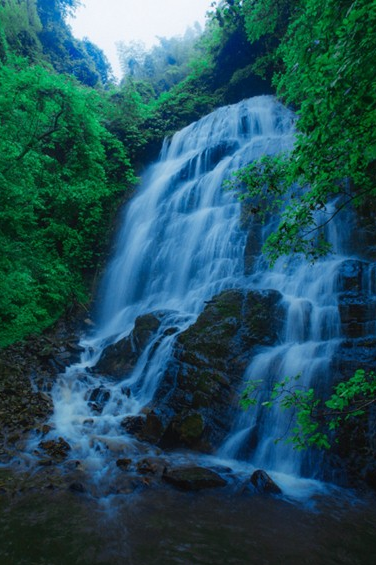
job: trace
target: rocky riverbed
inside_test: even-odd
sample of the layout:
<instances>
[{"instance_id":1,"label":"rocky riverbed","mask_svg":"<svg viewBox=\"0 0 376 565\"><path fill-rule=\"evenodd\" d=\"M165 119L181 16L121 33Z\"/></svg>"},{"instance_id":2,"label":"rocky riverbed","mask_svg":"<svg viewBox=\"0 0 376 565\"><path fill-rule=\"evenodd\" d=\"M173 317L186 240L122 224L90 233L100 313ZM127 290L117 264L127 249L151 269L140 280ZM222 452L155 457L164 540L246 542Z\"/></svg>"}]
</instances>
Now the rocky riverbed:
<instances>
[{"instance_id":1,"label":"rocky riverbed","mask_svg":"<svg viewBox=\"0 0 376 565\"><path fill-rule=\"evenodd\" d=\"M173 485L176 472L197 474L197 462L187 466L175 465L164 454L183 449L201 453L212 453L229 431L231 406L239 402L239 389L244 369L259 346L277 344L284 314L280 293L272 290L252 291L230 290L212 299L193 325L177 337L172 357L153 399L140 415L123 418L122 429L137 442L138 457L123 453L114 454L115 483L110 480L108 489L112 492L128 492L135 488L159 484L166 479ZM68 488L81 492L92 489L85 462L72 459L70 452L71 447L65 438L45 439L50 429L49 421L53 408L50 392L58 376L68 366L78 361L81 353L80 335L91 321L80 322L79 329L75 320L62 320L50 330L2 350L0 356L0 460L5 466L14 461L13 469L20 468L19 480L11 479L11 471L4 471L0 486L5 491L15 489L17 482L41 488ZM360 419L353 425L346 425L339 437L339 443L328 456L324 478L350 485L376 486L374 415L369 419ZM349 377L356 363L356 351L367 357L367 365L371 367L374 348L366 334L369 314L360 290L365 264L350 260L341 273L343 290L340 304L346 339L333 366L345 367ZM94 371L113 379L123 377L131 370L159 327L164 312L156 312L138 318L131 335L105 349ZM87 400L95 413L102 410L109 398L104 386L93 390ZM217 473L216 486L220 486L227 471L202 469L202 473ZM30 434L37 438L36 448L31 453L27 445ZM357 308L357 326L351 326L351 308Z\"/></svg>"}]
</instances>

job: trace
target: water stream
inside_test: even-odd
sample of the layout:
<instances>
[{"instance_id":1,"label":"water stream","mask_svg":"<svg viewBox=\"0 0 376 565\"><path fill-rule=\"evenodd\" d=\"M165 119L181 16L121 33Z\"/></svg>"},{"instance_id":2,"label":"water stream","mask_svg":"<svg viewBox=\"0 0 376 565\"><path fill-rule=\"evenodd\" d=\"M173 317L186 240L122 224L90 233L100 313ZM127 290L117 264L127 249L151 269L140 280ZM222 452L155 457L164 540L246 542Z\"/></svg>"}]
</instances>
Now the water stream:
<instances>
[{"instance_id":1,"label":"water stream","mask_svg":"<svg viewBox=\"0 0 376 565\"><path fill-rule=\"evenodd\" d=\"M300 257L281 258L271 270L260 253L250 274L244 273L244 256L247 234L240 221L240 205L233 193L223 190L223 184L235 170L261 156L291 150L294 138L294 115L271 96L260 96L219 110L182 130L164 144L159 161L145 174L138 193L124 211L123 224L117 239L116 249L102 282L95 330L83 340L86 350L80 363L69 368L59 379L53 391L54 407L51 437L64 437L72 447L72 457L82 461L93 477L104 478L114 466L117 454L126 452L131 457L139 452L140 446L120 425L125 416L137 415L151 401L163 376L177 336L192 324L210 299L225 289L275 289L281 294L284 318L277 345L260 348L246 371L244 381L263 379L266 388L270 388L276 380L300 374L300 386L316 386L320 392L327 385L331 362L342 339L337 299L339 268L348 258L345 251L347 245L337 220L328 223L327 234L335 253L310 266ZM317 457L301 456L282 440L275 445L275 439L285 436L290 424L289 415L277 409L267 411L261 406L264 398L261 394L258 407L250 414L234 409L232 431L217 453L221 461L243 462L247 471L249 464L286 475L314 477L320 463ZM92 372L105 347L129 335L137 318L152 312L160 321L159 329L138 360L131 374L125 378L110 379ZM93 411L93 395L106 395L102 410ZM272 226L266 225L261 229L260 239L264 241ZM328 208L323 214L332 214Z\"/></svg>"},{"instance_id":2,"label":"water stream","mask_svg":"<svg viewBox=\"0 0 376 565\"><path fill-rule=\"evenodd\" d=\"M125 210L123 225L118 236L115 254L107 269L100 292L101 297L95 332L84 340L86 351L81 363L68 369L54 389L55 412L53 417L54 433L64 437L75 448L75 456L102 471L109 450L118 451L126 444L129 452L133 442L119 426L124 416L137 414L151 400L163 374L177 334L194 322L208 300L225 289L249 286L251 280L244 275L244 253L246 233L240 226L240 205L233 193L223 191L223 183L238 168L263 155L289 150L293 144L294 116L271 97L263 96L222 108L184 129L164 144L160 159L146 174L138 194ZM150 312L159 313L162 322L159 331L140 358L131 376L124 381L111 382L107 379L92 375L88 369L96 364L104 347L119 340L130 333L137 317ZM101 414L94 414L88 401L90 391L102 386L109 392L110 398Z\"/></svg>"}]
</instances>

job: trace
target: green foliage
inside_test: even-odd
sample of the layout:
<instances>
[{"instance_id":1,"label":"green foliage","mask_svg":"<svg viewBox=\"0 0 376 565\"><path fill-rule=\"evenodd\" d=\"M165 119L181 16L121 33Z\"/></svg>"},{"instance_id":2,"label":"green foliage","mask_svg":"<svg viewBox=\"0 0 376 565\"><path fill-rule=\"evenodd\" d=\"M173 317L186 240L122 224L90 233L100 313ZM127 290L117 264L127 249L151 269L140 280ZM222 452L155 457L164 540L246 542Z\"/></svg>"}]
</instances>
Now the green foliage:
<instances>
[{"instance_id":1,"label":"green foliage","mask_svg":"<svg viewBox=\"0 0 376 565\"><path fill-rule=\"evenodd\" d=\"M1 317L0 344L4 345L22 337L28 333L38 331L55 320L69 303L86 300L85 276L98 264L98 256L103 248L108 217L116 203L115 197L134 181L130 163L123 145L103 127L103 104L97 93L79 86L75 81L62 76L58 76L41 67L29 65L25 59L19 59L0 68L0 101L2 134L0 139L0 244L2 251L0 262L1 279L0 306Z\"/></svg>"},{"instance_id":2,"label":"green foliage","mask_svg":"<svg viewBox=\"0 0 376 565\"><path fill-rule=\"evenodd\" d=\"M130 78L137 81L147 81L153 90L156 97L163 92L167 91L187 77L189 73L189 64L196 53L196 48L197 40L201 33L201 29L198 25L193 28L188 28L183 37L178 36L167 39L160 36L158 45L153 46L150 50L146 50L143 42L132 42L128 45L121 41L117 45L121 65L125 78Z\"/></svg>"},{"instance_id":3,"label":"green foliage","mask_svg":"<svg viewBox=\"0 0 376 565\"><path fill-rule=\"evenodd\" d=\"M278 157L265 170L265 164L255 165L238 176L250 198L256 198L255 211L259 208L257 202L267 200L267 208L281 211L280 225L266 243L265 250L273 262L281 253L302 252L313 259L327 252L329 247L325 239L325 226L339 211L350 204L357 206L374 206L376 191L376 133L373 125L376 119L376 76L374 70L376 6L372 0L350 0L339 3L332 0L300 0L289 5L288 17L284 11L285 2L271 3L267 0L243 3L248 34L251 40L272 33L279 25L277 54L282 64L281 71L275 74L274 81L279 95L285 103L294 105L297 109L297 139L290 156ZM332 212L327 208L328 202L336 200L336 206ZM264 17L271 9L274 15L268 19ZM275 178L280 180L275 191Z\"/></svg>"},{"instance_id":4,"label":"green foliage","mask_svg":"<svg viewBox=\"0 0 376 565\"><path fill-rule=\"evenodd\" d=\"M151 136L145 124L151 112L150 107L148 103L153 95L150 91L147 84L130 80L128 80L119 88L109 91L106 96L107 100L106 123L110 132L115 135L128 150L129 155L133 163L138 163L143 149Z\"/></svg>"},{"instance_id":5,"label":"green foliage","mask_svg":"<svg viewBox=\"0 0 376 565\"><path fill-rule=\"evenodd\" d=\"M359 368L349 380L340 382L334 387L333 392L326 400L319 398L313 388L303 388L299 383L300 375L293 378L286 378L279 382L275 383L266 400L261 403L264 408L269 409L274 407L294 412L295 419L291 429L287 430L289 436L287 441L292 443L297 450L305 449L311 447L322 449L329 449L335 439L333 433L340 428L347 421L353 418L358 418L366 414L370 406L376 403L376 373L372 372L367 373ZM258 397L263 385L263 380L255 380L249 382L242 394L240 403L244 410L259 403Z\"/></svg>"},{"instance_id":6,"label":"green foliage","mask_svg":"<svg viewBox=\"0 0 376 565\"><path fill-rule=\"evenodd\" d=\"M37 4L36 0L4 0L0 5L0 20L4 35L4 38L12 53L22 56L28 57L33 61L39 58L42 52L42 47L38 35L42 31L42 26L37 13Z\"/></svg>"},{"instance_id":7,"label":"green foliage","mask_svg":"<svg viewBox=\"0 0 376 565\"><path fill-rule=\"evenodd\" d=\"M5 44L0 40L0 60L5 60L6 50L9 46L10 54L29 58L30 63L44 65L49 62L58 72L72 74L81 82L89 86L104 86L112 79L109 64L102 51L88 40L80 41L74 38L69 27L65 21L66 15L72 13L79 3L74 0L3 0L0 4L0 21L5 40Z\"/></svg>"}]
</instances>

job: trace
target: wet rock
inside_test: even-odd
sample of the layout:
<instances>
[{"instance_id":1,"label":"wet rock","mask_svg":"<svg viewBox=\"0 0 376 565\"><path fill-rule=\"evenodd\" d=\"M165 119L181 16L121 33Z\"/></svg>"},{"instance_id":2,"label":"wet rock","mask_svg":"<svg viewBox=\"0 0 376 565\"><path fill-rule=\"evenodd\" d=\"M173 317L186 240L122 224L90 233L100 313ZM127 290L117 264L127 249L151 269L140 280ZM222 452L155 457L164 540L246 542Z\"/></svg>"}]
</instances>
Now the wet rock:
<instances>
[{"instance_id":1,"label":"wet rock","mask_svg":"<svg viewBox=\"0 0 376 565\"><path fill-rule=\"evenodd\" d=\"M85 352L85 348L78 343L68 342L67 345L68 350L72 353L78 354L79 355L84 352Z\"/></svg>"},{"instance_id":2,"label":"wet rock","mask_svg":"<svg viewBox=\"0 0 376 565\"><path fill-rule=\"evenodd\" d=\"M245 369L257 348L264 345L271 345L278 342L284 316L280 293L273 290L244 292L240 290L228 290L210 300L194 324L178 336L171 359L150 407L156 411L165 431L160 440L161 447L175 447L186 446L202 451L210 452L217 447L229 431L230 423L229 415L233 405L237 405L239 401L238 393Z\"/></svg>"},{"instance_id":3,"label":"wet rock","mask_svg":"<svg viewBox=\"0 0 376 565\"><path fill-rule=\"evenodd\" d=\"M243 332L244 340L251 345L272 345L279 341L279 333L284 322L284 317L285 311L281 304L281 295L278 291L272 290L266 290L262 291L253 291L246 294L244 306L244 328Z\"/></svg>"},{"instance_id":4,"label":"wet rock","mask_svg":"<svg viewBox=\"0 0 376 565\"><path fill-rule=\"evenodd\" d=\"M151 459L144 459L140 461L139 461L136 466L137 472L141 474L153 474L157 473L158 469L158 465L157 465L156 461L152 461Z\"/></svg>"},{"instance_id":5,"label":"wet rock","mask_svg":"<svg viewBox=\"0 0 376 565\"><path fill-rule=\"evenodd\" d=\"M141 433L144 427L145 423L145 417L143 416L128 416L122 420L121 425L125 430L128 434L135 435Z\"/></svg>"},{"instance_id":6,"label":"wet rock","mask_svg":"<svg viewBox=\"0 0 376 565\"><path fill-rule=\"evenodd\" d=\"M338 274L339 300L339 309L343 333L348 339L360 338L374 334L376 314L376 286L375 267L368 262L353 259L349 259L341 263Z\"/></svg>"},{"instance_id":7,"label":"wet rock","mask_svg":"<svg viewBox=\"0 0 376 565\"><path fill-rule=\"evenodd\" d=\"M56 440L48 440L40 442L39 445L43 450L47 452L49 456L55 459L65 459L68 455L71 448L69 444L61 437Z\"/></svg>"},{"instance_id":8,"label":"wet rock","mask_svg":"<svg viewBox=\"0 0 376 565\"><path fill-rule=\"evenodd\" d=\"M152 412L147 413L142 430L138 435L138 439L152 443L157 443L163 435L164 431L164 427L161 420L157 414L153 410Z\"/></svg>"},{"instance_id":9,"label":"wet rock","mask_svg":"<svg viewBox=\"0 0 376 565\"><path fill-rule=\"evenodd\" d=\"M121 458L116 461L117 468L118 467L123 470L128 470L132 463L132 460L128 458Z\"/></svg>"},{"instance_id":10,"label":"wet rock","mask_svg":"<svg viewBox=\"0 0 376 565\"><path fill-rule=\"evenodd\" d=\"M118 378L125 378L134 368L140 356L159 328L163 317L163 313L150 313L136 318L134 329L130 334L116 343L105 348L95 368L95 372L103 373Z\"/></svg>"},{"instance_id":11,"label":"wet rock","mask_svg":"<svg viewBox=\"0 0 376 565\"><path fill-rule=\"evenodd\" d=\"M251 484L255 487L257 491L261 493L272 494L280 494L283 492L278 485L271 478L264 470L256 470L252 475L250 479Z\"/></svg>"},{"instance_id":12,"label":"wet rock","mask_svg":"<svg viewBox=\"0 0 376 565\"><path fill-rule=\"evenodd\" d=\"M76 493L80 493L82 494L86 492L86 488L85 487L81 482L75 481L76 482L72 482L69 486L69 490Z\"/></svg>"},{"instance_id":13,"label":"wet rock","mask_svg":"<svg viewBox=\"0 0 376 565\"><path fill-rule=\"evenodd\" d=\"M111 392L102 385L91 390L87 393L86 398L88 400L88 404L93 411L100 413L102 412L104 407L109 400L111 396Z\"/></svg>"},{"instance_id":14,"label":"wet rock","mask_svg":"<svg viewBox=\"0 0 376 565\"><path fill-rule=\"evenodd\" d=\"M190 447L194 447L202 437L205 427L203 416L198 411L191 410L186 413L182 413L173 418L161 439L161 446L166 447L173 446L177 444Z\"/></svg>"},{"instance_id":15,"label":"wet rock","mask_svg":"<svg viewBox=\"0 0 376 565\"><path fill-rule=\"evenodd\" d=\"M196 466L187 466L170 469L165 469L162 478L165 481L180 489L194 491L210 488L224 487L227 483L219 474L207 468Z\"/></svg>"},{"instance_id":16,"label":"wet rock","mask_svg":"<svg viewBox=\"0 0 376 565\"><path fill-rule=\"evenodd\" d=\"M164 432L164 428L160 418L154 411L148 411L147 413L140 416L128 416L122 420L121 425L126 431L128 433L134 436L141 441L146 441L150 443L158 443Z\"/></svg>"}]
</instances>

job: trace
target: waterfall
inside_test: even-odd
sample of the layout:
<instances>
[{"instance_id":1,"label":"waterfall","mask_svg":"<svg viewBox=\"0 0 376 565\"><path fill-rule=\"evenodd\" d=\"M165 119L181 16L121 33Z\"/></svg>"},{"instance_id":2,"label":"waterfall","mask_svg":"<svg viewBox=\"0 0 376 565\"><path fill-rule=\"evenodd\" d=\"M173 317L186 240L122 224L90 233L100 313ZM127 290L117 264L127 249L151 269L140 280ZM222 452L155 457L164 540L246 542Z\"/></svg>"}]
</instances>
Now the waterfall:
<instances>
[{"instance_id":1,"label":"waterfall","mask_svg":"<svg viewBox=\"0 0 376 565\"><path fill-rule=\"evenodd\" d=\"M294 115L271 96L260 96L216 111L179 132L164 143L159 161L147 170L137 194L126 208L115 251L102 282L95 331L82 341L87 350L79 364L69 368L60 378L53 391L55 408L52 420L55 435L62 435L73 446L74 454L100 473L109 452L135 449L134 440L124 432L120 425L125 416L140 414L153 397L163 376L177 336L191 325L211 298L225 289L277 289L281 294L286 314L278 345L260 348L246 371L245 380L261 379L270 384L279 378L301 374L301 386L325 383L331 361L341 338L340 323L336 294L337 271L345 258L342 254L343 243L334 221L329 223L330 237L338 253L311 266L298 257L279 260L271 270L260 256L256 261L251 274L244 274L244 254L247 234L240 224L241 207L234 194L223 189L224 182L236 170L257 158L291 150L294 138ZM279 411L269 412L261 407L261 397L258 406L250 414L235 410L232 431L219 451L220 456L252 461L255 465L291 473L301 473L303 463L283 441L275 446L274 441L288 426L287 416ZM128 375L123 378L110 378L91 371L107 346L130 336L138 318L152 313L158 321L158 329ZM92 409L98 398L105 401L98 411ZM260 238L265 239L270 228L266 225Z\"/></svg>"},{"instance_id":2,"label":"waterfall","mask_svg":"<svg viewBox=\"0 0 376 565\"><path fill-rule=\"evenodd\" d=\"M328 391L332 362L341 341L341 326L337 300L337 274L344 258L336 255L309 266L304 260L280 258L273 270L257 269L251 278L253 288L272 288L281 292L285 314L285 321L281 331L279 343L272 347L265 347L255 355L246 371L244 382L261 379L263 383L257 406L245 413L238 413L231 433L220 450L221 456L252 461L255 466L290 474L313 473L318 461L309 460L310 455L297 453L286 440L291 432L293 425L290 412L282 410L277 403L271 409L263 407L263 402L269 400L273 384L287 378L292 380L288 386L296 385L306 390L313 386L319 395Z\"/></svg>"}]
</instances>

